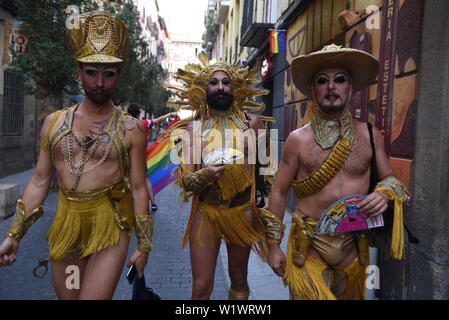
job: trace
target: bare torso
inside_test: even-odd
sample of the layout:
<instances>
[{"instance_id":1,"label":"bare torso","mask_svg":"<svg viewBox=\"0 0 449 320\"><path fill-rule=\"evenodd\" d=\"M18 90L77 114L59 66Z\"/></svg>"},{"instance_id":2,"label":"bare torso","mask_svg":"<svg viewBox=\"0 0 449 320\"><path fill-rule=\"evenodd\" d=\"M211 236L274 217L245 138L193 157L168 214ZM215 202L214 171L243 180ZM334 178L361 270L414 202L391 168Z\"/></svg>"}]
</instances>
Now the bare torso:
<instances>
[{"instance_id":1,"label":"bare torso","mask_svg":"<svg viewBox=\"0 0 449 320\"><path fill-rule=\"evenodd\" d=\"M183 155L187 157L183 159L192 165L188 166L191 171L197 170L197 167L192 164L197 164L202 163L204 158L209 152L209 143L210 137L202 137L199 144L198 140L192 141L195 139L199 139L199 131L198 131L201 127L198 121L198 125L189 124L186 130L194 137L191 141L190 148L188 152ZM250 147L255 152L255 137L250 136L250 130L245 130L240 132L242 135L247 135L243 140L243 150L239 150L243 152L244 156L243 162L237 162L240 163L244 163L249 175L251 172L251 164L255 164L255 154L250 151ZM191 152L194 155L189 156ZM191 158L188 161L187 158ZM201 158L198 156L201 155Z\"/></svg>"},{"instance_id":2,"label":"bare torso","mask_svg":"<svg viewBox=\"0 0 449 320\"><path fill-rule=\"evenodd\" d=\"M86 160L83 171L85 174L81 175L76 191L83 191L90 190L113 183L120 179L121 175L119 163L119 155L110 137L105 130L112 115L112 110L108 113L96 115L89 115L76 109L72 124L72 130L77 139L81 141L84 137L89 136L97 140L87 151L84 156ZM64 153L66 153L66 158L70 158L67 154L70 150L70 144L67 143L68 139L67 136L60 139L55 146L54 151L54 165L58 175L59 182L66 188L71 188L75 181L75 177L74 170L70 170L70 161L64 160ZM81 147L74 138L72 145L72 153L73 163L76 165L80 163L81 153ZM125 141L129 141L127 135L129 131L125 121L132 122L132 117L125 117L120 125L119 134L123 136ZM63 111L59 117L52 131L53 132L59 128L65 117L67 111ZM130 147L127 143L126 148ZM64 138L66 142L64 147Z\"/></svg>"},{"instance_id":3,"label":"bare torso","mask_svg":"<svg viewBox=\"0 0 449 320\"><path fill-rule=\"evenodd\" d=\"M369 134L365 123L355 121L355 136L352 147L352 151L341 169L329 183L321 190L315 194L302 199L298 199L297 206L300 211L305 215L318 221L323 212L332 204L339 199L348 196L356 194L367 194L369 185L370 173L370 163L372 155L369 138ZM295 180L301 181L312 173L325 160L331 149L323 150L319 144L314 139L310 123L294 132L300 142L298 153L298 168L295 176Z\"/></svg>"}]
</instances>

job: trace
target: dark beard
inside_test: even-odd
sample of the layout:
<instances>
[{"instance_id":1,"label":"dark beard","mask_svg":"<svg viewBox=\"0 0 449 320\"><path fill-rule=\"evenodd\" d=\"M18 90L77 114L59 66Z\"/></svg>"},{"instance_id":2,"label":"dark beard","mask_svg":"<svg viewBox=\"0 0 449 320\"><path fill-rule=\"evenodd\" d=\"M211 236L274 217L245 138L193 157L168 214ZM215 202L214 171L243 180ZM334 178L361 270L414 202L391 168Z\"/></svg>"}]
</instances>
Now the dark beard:
<instances>
[{"instance_id":1,"label":"dark beard","mask_svg":"<svg viewBox=\"0 0 449 320\"><path fill-rule=\"evenodd\" d=\"M218 93L216 92L212 94L207 93L207 103L211 108L216 110L223 111L229 109L232 104L233 100L233 94L230 94L222 92ZM217 96L220 94L224 95L220 98Z\"/></svg>"},{"instance_id":2,"label":"dark beard","mask_svg":"<svg viewBox=\"0 0 449 320\"><path fill-rule=\"evenodd\" d=\"M333 113L341 111L343 111L345 107L345 104L336 105L328 106L323 106L322 104L318 103L318 105L321 110L322 111L326 113Z\"/></svg>"},{"instance_id":3,"label":"dark beard","mask_svg":"<svg viewBox=\"0 0 449 320\"><path fill-rule=\"evenodd\" d=\"M103 105L107 103L112 97L113 96L109 94L105 91L103 91L100 93L95 92L94 90L90 91L86 90L86 88L84 88L85 94L91 101L98 105Z\"/></svg>"}]
</instances>

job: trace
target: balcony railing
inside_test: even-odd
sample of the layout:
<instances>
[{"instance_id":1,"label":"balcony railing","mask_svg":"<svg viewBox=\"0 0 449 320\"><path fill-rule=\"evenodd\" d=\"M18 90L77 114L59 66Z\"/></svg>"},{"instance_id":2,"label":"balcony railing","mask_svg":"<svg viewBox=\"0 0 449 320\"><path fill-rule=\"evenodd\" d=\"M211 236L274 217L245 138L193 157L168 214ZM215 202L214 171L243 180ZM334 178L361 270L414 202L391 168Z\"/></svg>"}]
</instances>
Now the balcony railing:
<instances>
[{"instance_id":1,"label":"balcony railing","mask_svg":"<svg viewBox=\"0 0 449 320\"><path fill-rule=\"evenodd\" d=\"M229 10L230 2L229 0L225 1L220 1L218 8L218 10L216 24L221 25L219 24L223 24L227 16Z\"/></svg>"},{"instance_id":2,"label":"balcony railing","mask_svg":"<svg viewBox=\"0 0 449 320\"><path fill-rule=\"evenodd\" d=\"M253 0L246 0L244 3L242 22L241 31L241 35L240 45L247 47L255 47L257 48L261 46L268 36L269 30L271 28L275 25L272 23L267 23L264 21L258 21L253 19L256 11L255 5L257 2Z\"/></svg>"}]
</instances>

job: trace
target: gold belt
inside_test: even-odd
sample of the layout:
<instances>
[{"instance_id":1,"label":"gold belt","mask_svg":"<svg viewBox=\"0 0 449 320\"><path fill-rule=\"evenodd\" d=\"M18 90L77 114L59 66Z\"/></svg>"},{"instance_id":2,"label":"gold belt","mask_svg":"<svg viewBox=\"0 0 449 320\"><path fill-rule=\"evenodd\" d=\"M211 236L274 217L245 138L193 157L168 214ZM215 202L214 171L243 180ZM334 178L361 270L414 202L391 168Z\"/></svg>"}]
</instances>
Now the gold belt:
<instances>
[{"instance_id":1,"label":"gold belt","mask_svg":"<svg viewBox=\"0 0 449 320\"><path fill-rule=\"evenodd\" d=\"M200 193L199 200L202 203L212 206L225 209L226 208L232 208L240 206L250 201L251 191L251 186L231 199L227 200L223 200L220 190L217 184L214 184L204 191Z\"/></svg>"},{"instance_id":2,"label":"gold belt","mask_svg":"<svg viewBox=\"0 0 449 320\"><path fill-rule=\"evenodd\" d=\"M129 192L129 187L127 183L122 179L121 179L109 185L100 187L93 190L83 191L71 191L60 185L60 189L67 199L71 201L87 201L96 200L107 196L111 196L111 199L114 200L119 201L123 196L126 192Z\"/></svg>"},{"instance_id":3,"label":"gold belt","mask_svg":"<svg viewBox=\"0 0 449 320\"><path fill-rule=\"evenodd\" d=\"M121 230L129 230L133 224L132 217L124 210L120 204L120 202L126 195L130 193L130 189L128 183L122 179L109 185L98 188L93 190L77 192L67 190L61 186L59 190L69 201L84 202L96 200L104 198L108 198L110 200L115 211L115 218Z\"/></svg>"}]
</instances>

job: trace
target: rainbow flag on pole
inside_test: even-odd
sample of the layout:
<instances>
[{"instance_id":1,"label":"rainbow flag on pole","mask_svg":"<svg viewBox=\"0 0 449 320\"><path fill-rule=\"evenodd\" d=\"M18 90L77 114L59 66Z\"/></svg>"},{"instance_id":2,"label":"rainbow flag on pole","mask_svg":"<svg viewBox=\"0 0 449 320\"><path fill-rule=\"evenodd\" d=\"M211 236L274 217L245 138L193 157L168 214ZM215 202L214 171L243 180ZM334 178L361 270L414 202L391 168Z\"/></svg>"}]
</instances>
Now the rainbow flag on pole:
<instances>
[{"instance_id":1,"label":"rainbow flag on pole","mask_svg":"<svg viewBox=\"0 0 449 320\"><path fill-rule=\"evenodd\" d=\"M145 28L145 24L136 6L133 6L133 9L136 14L136 17L138 21L138 26L142 32Z\"/></svg>"},{"instance_id":2,"label":"rainbow flag on pole","mask_svg":"<svg viewBox=\"0 0 449 320\"><path fill-rule=\"evenodd\" d=\"M286 49L285 30L271 30L270 33L270 52L273 53L286 53Z\"/></svg>"},{"instance_id":3,"label":"rainbow flag on pole","mask_svg":"<svg viewBox=\"0 0 449 320\"><path fill-rule=\"evenodd\" d=\"M139 14L138 17L139 26L142 32L145 28L145 25L143 20Z\"/></svg>"},{"instance_id":4,"label":"rainbow flag on pole","mask_svg":"<svg viewBox=\"0 0 449 320\"><path fill-rule=\"evenodd\" d=\"M167 140L162 142L160 141L161 135L153 143L150 147L148 151L146 166L147 164L147 175L152 185L153 189L154 196L172 182L177 179L177 173L172 175L172 172L178 165L170 162L170 152L175 146L173 141ZM169 124L168 128L170 127L180 119L178 117Z\"/></svg>"}]
</instances>

